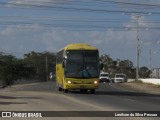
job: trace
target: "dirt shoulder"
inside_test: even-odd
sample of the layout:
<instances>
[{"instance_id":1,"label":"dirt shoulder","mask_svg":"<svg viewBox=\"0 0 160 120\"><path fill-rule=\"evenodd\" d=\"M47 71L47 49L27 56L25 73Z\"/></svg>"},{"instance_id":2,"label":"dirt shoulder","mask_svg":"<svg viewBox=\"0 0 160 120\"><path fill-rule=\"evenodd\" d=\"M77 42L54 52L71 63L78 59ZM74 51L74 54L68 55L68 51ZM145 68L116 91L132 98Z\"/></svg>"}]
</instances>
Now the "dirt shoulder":
<instances>
[{"instance_id":1,"label":"dirt shoulder","mask_svg":"<svg viewBox=\"0 0 160 120\"><path fill-rule=\"evenodd\" d=\"M141 83L135 82L131 82L133 83L119 83L119 86L123 88L124 89L126 89L134 91L147 93L154 94L160 94L160 86L151 84Z\"/></svg>"}]
</instances>

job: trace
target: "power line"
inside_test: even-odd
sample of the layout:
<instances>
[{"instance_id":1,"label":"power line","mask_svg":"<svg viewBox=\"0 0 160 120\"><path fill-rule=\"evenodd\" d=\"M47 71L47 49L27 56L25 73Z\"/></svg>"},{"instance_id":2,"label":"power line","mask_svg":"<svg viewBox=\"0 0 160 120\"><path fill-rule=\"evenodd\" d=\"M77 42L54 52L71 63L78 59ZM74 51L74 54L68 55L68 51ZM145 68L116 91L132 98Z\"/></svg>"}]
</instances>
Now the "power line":
<instances>
[{"instance_id":1,"label":"power line","mask_svg":"<svg viewBox=\"0 0 160 120\"><path fill-rule=\"evenodd\" d=\"M48 9L53 9L58 11L63 10L64 12L64 10L75 12L77 11L82 12L89 12L104 13L117 13L115 14L120 13L133 14L133 13L137 14L141 14L148 15L150 13L152 13L152 15L160 15L160 12L153 11L149 12L151 11L138 11L134 10L136 11L131 10L133 11L120 10L116 10L102 9L98 8L100 9L90 8L79 8L71 6L69 7L63 6L59 6L55 5L57 6L46 5L48 4L44 5L28 4L23 3L19 4L13 3L8 3L0 2L0 6L1 5L4 7L12 7L10 6L14 7L31 8ZM140 5L142 4L138 4L136 5ZM109 2L111 2L110 0ZM153 6L152 4L151 6Z\"/></svg>"},{"instance_id":2,"label":"power line","mask_svg":"<svg viewBox=\"0 0 160 120\"><path fill-rule=\"evenodd\" d=\"M136 21L133 19L96 19L75 18L57 18L38 16L0 16L0 20L1 26L6 26L19 29L18 28L22 29L22 26L30 26L30 27L27 27L28 29L32 29L34 27L31 27L36 25L38 26L38 29L45 28L61 27L61 29L65 29L69 28L76 29L84 29L93 28L99 30L105 30L114 28L115 29L124 29L131 30L135 29L135 27ZM144 24L148 24L145 26L140 26L140 30L146 30L144 29L153 30L159 30L160 28L158 26L160 22L157 20L139 20L139 23ZM129 26L123 24L125 23L129 23ZM25 27L23 28L26 29Z\"/></svg>"},{"instance_id":3,"label":"power line","mask_svg":"<svg viewBox=\"0 0 160 120\"><path fill-rule=\"evenodd\" d=\"M91 0L94 1L106 3L110 3L121 4L130 5L139 6L143 7L142 6L157 7L160 7L160 5L156 4L152 4L140 3L126 2L113 1L109 0Z\"/></svg>"},{"instance_id":4,"label":"power line","mask_svg":"<svg viewBox=\"0 0 160 120\"><path fill-rule=\"evenodd\" d=\"M18 25L23 26L23 25L27 26L31 26L35 24L43 28L40 29L49 29L55 27L59 29L77 29L86 30L91 29L98 30L117 29L122 30L126 29L131 31L135 29L134 24L137 22L133 19L121 19L117 18L113 19L95 19L78 18L57 18L46 16L0 16L0 20L1 26L8 26L14 28L18 27L16 26ZM130 14L134 13L139 14L149 14L150 10L149 12L140 11L136 11L118 10L117 9L113 10L101 8L89 8L91 7L86 8L80 7L66 6L67 3L67 5L72 3L77 4L81 3L83 4L90 5L94 5L99 4L97 5L102 5L102 3L105 3L105 5L112 5L121 4L137 6L155 6L152 4L132 3L128 2L120 2L108 0L93 0L87 1L81 0L83 1L76 0L78 1L73 1L57 0L52 1L48 2L42 1L44 2L37 3L37 1L33 0L31 1L23 2L20 4L12 2L0 2L0 5L4 7L33 8L44 9L42 8L49 9L53 9L59 11L63 10L64 11L82 12L105 13L103 14L110 13L121 14L123 13ZM140 30L146 30L144 29L153 30L159 30L159 20L149 20L145 21L140 20L139 23L146 24L148 25L140 27ZM160 15L160 12L155 11L151 13L154 14ZM123 23L126 23L133 24L133 26L128 26ZM65 6L60 4L64 3L65 5ZM55 4L56 1L56 6ZM46 4L41 4L44 3Z\"/></svg>"},{"instance_id":5,"label":"power line","mask_svg":"<svg viewBox=\"0 0 160 120\"><path fill-rule=\"evenodd\" d=\"M111 23L109 22L116 23L127 22L132 23L136 23L135 19L98 19L94 18L96 19L90 18L91 19L87 18L74 18L70 17L72 18L63 17L59 18L57 17L41 16L0 16L0 22L4 23L6 22L11 23L18 22L16 23L20 22L20 23L24 21L29 21L34 22L34 20L38 22L37 23L44 20L45 20L45 23L47 19L47 22L80 22L82 23L87 22L91 23L90 22L96 23L100 22L98 23ZM156 20L140 20L139 23L160 23L160 20L158 19Z\"/></svg>"},{"instance_id":6,"label":"power line","mask_svg":"<svg viewBox=\"0 0 160 120\"><path fill-rule=\"evenodd\" d=\"M75 4L79 3L77 4L83 3L83 5L86 4L93 4L91 5L95 4L99 4L103 5L100 3L110 4L108 3L113 4L122 4L127 5L142 6L140 7L144 6L159 7L160 7L160 4L146 4L146 0L144 3L140 3L140 1L137 2L139 3L133 2L126 2L110 0L88 0L90 1L82 0L73 0L69 1L63 0L46 1L39 1L41 2L33 0L31 2L31 0L29 1L24 1L24 3L29 4L40 4L38 3L45 4L54 4L52 5L58 4L62 4L77 3ZM7 2L10 4L14 4L14 2ZM5 4L5 2L0 2L3 3ZM19 4L21 3L16 3Z\"/></svg>"}]
</instances>

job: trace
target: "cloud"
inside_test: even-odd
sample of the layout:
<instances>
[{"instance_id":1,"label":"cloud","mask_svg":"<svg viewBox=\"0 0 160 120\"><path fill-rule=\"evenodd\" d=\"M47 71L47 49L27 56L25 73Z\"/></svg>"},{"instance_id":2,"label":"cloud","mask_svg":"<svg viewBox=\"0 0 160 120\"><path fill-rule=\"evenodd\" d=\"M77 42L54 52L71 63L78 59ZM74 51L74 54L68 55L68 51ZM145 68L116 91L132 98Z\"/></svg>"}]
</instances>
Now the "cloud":
<instances>
[{"instance_id":1,"label":"cloud","mask_svg":"<svg viewBox=\"0 0 160 120\"><path fill-rule=\"evenodd\" d=\"M11 0L7 3L21 4L36 4L34 3L39 4L51 2L54 2L54 0Z\"/></svg>"},{"instance_id":2,"label":"cloud","mask_svg":"<svg viewBox=\"0 0 160 120\"><path fill-rule=\"evenodd\" d=\"M61 3L59 4L65 3L70 0L58 1L60 0L11 0L7 3L15 5L47 5L58 4Z\"/></svg>"},{"instance_id":3,"label":"cloud","mask_svg":"<svg viewBox=\"0 0 160 120\"><path fill-rule=\"evenodd\" d=\"M11 51L24 52L24 53L32 51L50 51L55 52L61 48L68 44L75 43L87 43L97 47L100 49L101 53L105 53L110 54L114 53L116 57L121 51L126 49L135 45L135 34L134 32L116 31L112 31L110 30L102 32L94 31L88 31L90 32L84 31L75 31L59 30L55 28L46 30L37 24L33 24L35 25L19 25L12 27L5 28L4 30L0 31L1 41L0 47ZM123 46L125 45L126 47ZM116 50L119 49L118 51Z\"/></svg>"},{"instance_id":4,"label":"cloud","mask_svg":"<svg viewBox=\"0 0 160 120\"><path fill-rule=\"evenodd\" d=\"M16 26L10 26L0 31L0 33L1 39L0 44L1 42L0 47L10 51L23 52L29 51L33 49L35 47L36 49L36 45L37 44L39 44L38 39L39 39L37 35L38 34L42 33L41 32L40 26L36 25L29 26L25 25L25 26L18 25ZM35 45L35 43L33 42L37 42Z\"/></svg>"},{"instance_id":5,"label":"cloud","mask_svg":"<svg viewBox=\"0 0 160 120\"><path fill-rule=\"evenodd\" d=\"M52 29L46 29L36 24L32 24L34 25L24 25L10 26L0 31L1 40L0 43L0 47L7 50L11 51L22 52L24 53L32 51L48 51L55 52L61 48L68 44L75 43L92 43L92 39L96 41L96 37L97 39L98 35L89 34L82 32L78 32L62 30Z\"/></svg>"}]
</instances>

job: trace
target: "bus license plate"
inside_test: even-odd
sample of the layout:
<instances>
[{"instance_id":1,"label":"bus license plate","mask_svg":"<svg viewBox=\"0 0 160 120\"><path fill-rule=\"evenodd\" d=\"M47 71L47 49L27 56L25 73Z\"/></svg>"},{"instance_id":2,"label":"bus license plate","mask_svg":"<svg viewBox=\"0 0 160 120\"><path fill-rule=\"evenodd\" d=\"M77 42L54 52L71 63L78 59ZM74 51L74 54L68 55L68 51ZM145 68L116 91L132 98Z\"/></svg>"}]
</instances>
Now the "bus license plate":
<instances>
[{"instance_id":1,"label":"bus license plate","mask_svg":"<svg viewBox=\"0 0 160 120\"><path fill-rule=\"evenodd\" d=\"M84 85L80 85L80 88L86 88L86 86Z\"/></svg>"}]
</instances>

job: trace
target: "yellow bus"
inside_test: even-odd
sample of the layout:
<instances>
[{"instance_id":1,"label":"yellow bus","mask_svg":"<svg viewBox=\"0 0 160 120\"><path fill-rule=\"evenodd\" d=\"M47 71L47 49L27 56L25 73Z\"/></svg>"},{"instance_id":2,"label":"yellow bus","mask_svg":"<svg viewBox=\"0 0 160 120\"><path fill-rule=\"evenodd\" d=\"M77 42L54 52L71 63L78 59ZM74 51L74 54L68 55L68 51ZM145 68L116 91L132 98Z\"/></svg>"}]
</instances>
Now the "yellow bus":
<instances>
[{"instance_id":1,"label":"yellow bus","mask_svg":"<svg viewBox=\"0 0 160 120\"><path fill-rule=\"evenodd\" d=\"M95 89L98 89L99 85L99 79L100 67L99 56L99 52L97 48L87 44L69 44L62 49L57 52L56 65L56 83L59 91L63 91L66 93L70 90L80 90L81 92L85 92L90 91L91 95L95 93Z\"/></svg>"}]
</instances>

